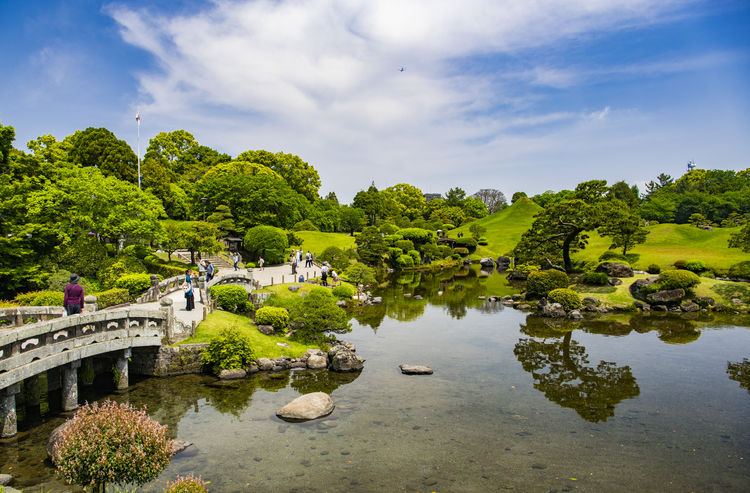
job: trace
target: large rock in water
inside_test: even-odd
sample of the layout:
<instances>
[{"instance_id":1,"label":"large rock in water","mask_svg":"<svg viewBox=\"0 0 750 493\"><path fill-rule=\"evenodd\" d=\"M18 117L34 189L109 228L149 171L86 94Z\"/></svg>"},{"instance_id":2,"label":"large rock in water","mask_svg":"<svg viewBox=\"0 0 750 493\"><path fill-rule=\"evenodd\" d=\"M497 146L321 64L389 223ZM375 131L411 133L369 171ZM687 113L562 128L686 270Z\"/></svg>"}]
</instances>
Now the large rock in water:
<instances>
[{"instance_id":1,"label":"large rock in water","mask_svg":"<svg viewBox=\"0 0 750 493\"><path fill-rule=\"evenodd\" d=\"M677 304L683 299L685 295L685 291L682 289L674 289L672 290L665 290L650 294L646 297L648 301L653 304Z\"/></svg>"},{"instance_id":2,"label":"large rock in water","mask_svg":"<svg viewBox=\"0 0 750 493\"><path fill-rule=\"evenodd\" d=\"M602 272L606 273L610 277L633 277L634 275L632 268L626 264L610 262L604 262L597 267L596 272Z\"/></svg>"},{"instance_id":3,"label":"large rock in water","mask_svg":"<svg viewBox=\"0 0 750 493\"><path fill-rule=\"evenodd\" d=\"M559 318L566 317L566 313L562 306L558 303L547 303L542 308L542 316L547 317L555 318Z\"/></svg>"},{"instance_id":4,"label":"large rock in water","mask_svg":"<svg viewBox=\"0 0 750 493\"><path fill-rule=\"evenodd\" d=\"M498 270L503 271L507 270L510 265L511 261L510 257L504 256L499 256L496 261Z\"/></svg>"},{"instance_id":5,"label":"large rock in water","mask_svg":"<svg viewBox=\"0 0 750 493\"><path fill-rule=\"evenodd\" d=\"M329 370L340 372L349 372L362 370L365 359L357 356L352 348L341 344L337 344L330 349L328 353L329 365Z\"/></svg>"},{"instance_id":6,"label":"large rock in water","mask_svg":"<svg viewBox=\"0 0 750 493\"><path fill-rule=\"evenodd\" d=\"M331 413L335 407L333 402L328 394L321 392L316 392L300 396L278 410L276 414L282 419L299 421L316 419L327 415Z\"/></svg>"},{"instance_id":7,"label":"large rock in water","mask_svg":"<svg viewBox=\"0 0 750 493\"><path fill-rule=\"evenodd\" d=\"M55 453L54 449L57 442L61 439L61 435L64 430L70 423L70 421L66 421L54 429L49 436L46 445L46 450L50 458L55 462L57 461L58 457Z\"/></svg>"},{"instance_id":8,"label":"large rock in water","mask_svg":"<svg viewBox=\"0 0 750 493\"><path fill-rule=\"evenodd\" d=\"M489 268L494 268L495 264L495 261L491 258L482 258L479 262L482 267Z\"/></svg>"}]
</instances>

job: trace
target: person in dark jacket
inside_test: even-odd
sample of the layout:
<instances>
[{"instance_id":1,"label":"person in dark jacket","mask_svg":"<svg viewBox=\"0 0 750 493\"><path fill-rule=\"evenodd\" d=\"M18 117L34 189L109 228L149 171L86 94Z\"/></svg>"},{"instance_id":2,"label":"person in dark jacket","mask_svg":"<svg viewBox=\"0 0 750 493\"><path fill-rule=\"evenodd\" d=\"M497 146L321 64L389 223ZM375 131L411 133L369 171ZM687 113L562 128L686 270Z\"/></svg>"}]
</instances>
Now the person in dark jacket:
<instances>
[{"instance_id":1,"label":"person in dark jacket","mask_svg":"<svg viewBox=\"0 0 750 493\"><path fill-rule=\"evenodd\" d=\"M69 283L64 290L64 298L63 305L67 315L71 315L81 313L84 305L84 296L83 289L79 284L80 277L76 274L71 274Z\"/></svg>"},{"instance_id":2,"label":"person in dark jacket","mask_svg":"<svg viewBox=\"0 0 750 493\"><path fill-rule=\"evenodd\" d=\"M186 306L185 310L190 311L195 308L194 301L194 296L193 283L191 277L191 273L190 269L185 271L186 277L182 287L186 301Z\"/></svg>"}]
</instances>

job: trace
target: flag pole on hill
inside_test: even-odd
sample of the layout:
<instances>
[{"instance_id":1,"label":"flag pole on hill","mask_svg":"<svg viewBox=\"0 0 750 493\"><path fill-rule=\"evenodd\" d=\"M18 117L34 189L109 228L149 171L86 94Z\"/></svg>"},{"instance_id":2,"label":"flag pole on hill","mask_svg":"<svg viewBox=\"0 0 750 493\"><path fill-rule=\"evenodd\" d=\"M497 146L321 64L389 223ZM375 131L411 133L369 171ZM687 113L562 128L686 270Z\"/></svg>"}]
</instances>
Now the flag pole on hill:
<instances>
[{"instance_id":1,"label":"flag pole on hill","mask_svg":"<svg viewBox=\"0 0 750 493\"><path fill-rule=\"evenodd\" d=\"M141 189L141 181L140 158L140 119L141 121L139 110L137 110L136 118L137 122L137 149L138 171L138 188Z\"/></svg>"}]
</instances>

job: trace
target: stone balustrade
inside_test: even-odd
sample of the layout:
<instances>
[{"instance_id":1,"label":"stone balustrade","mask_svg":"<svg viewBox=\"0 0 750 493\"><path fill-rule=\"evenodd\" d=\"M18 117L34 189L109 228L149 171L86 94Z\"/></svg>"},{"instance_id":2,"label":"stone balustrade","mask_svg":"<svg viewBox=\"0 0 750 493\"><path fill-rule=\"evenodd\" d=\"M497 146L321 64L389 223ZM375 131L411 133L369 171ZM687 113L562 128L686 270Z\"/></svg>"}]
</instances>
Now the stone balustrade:
<instances>
[{"instance_id":1,"label":"stone balustrade","mask_svg":"<svg viewBox=\"0 0 750 493\"><path fill-rule=\"evenodd\" d=\"M23 306L19 307L0 308L0 330L14 327L18 327L65 316L65 311L63 307L51 306Z\"/></svg>"},{"instance_id":2,"label":"stone balustrade","mask_svg":"<svg viewBox=\"0 0 750 493\"><path fill-rule=\"evenodd\" d=\"M186 275L180 275L169 278L159 282L157 275L153 274L151 276L151 286L146 293L136 299L136 303L145 303L157 301L161 298L176 291L180 290L186 279Z\"/></svg>"}]
</instances>

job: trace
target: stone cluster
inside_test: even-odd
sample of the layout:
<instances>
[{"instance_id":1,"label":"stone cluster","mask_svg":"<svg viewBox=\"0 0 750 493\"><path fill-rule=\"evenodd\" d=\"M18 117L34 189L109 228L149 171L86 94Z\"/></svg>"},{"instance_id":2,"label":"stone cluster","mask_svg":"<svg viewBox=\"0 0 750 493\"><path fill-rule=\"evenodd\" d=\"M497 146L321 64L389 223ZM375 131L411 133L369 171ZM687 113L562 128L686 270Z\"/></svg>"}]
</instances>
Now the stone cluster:
<instances>
[{"instance_id":1,"label":"stone cluster","mask_svg":"<svg viewBox=\"0 0 750 493\"><path fill-rule=\"evenodd\" d=\"M306 353L298 358L283 356L275 359L267 358L260 358L245 372L251 374L260 371L281 371L293 369L327 369L338 372L350 372L362 370L365 359L355 354L356 350L355 344L338 342L327 352L317 349L308 349ZM222 373L218 376L223 379L245 378L245 374L240 376L237 371Z\"/></svg>"}]
</instances>

